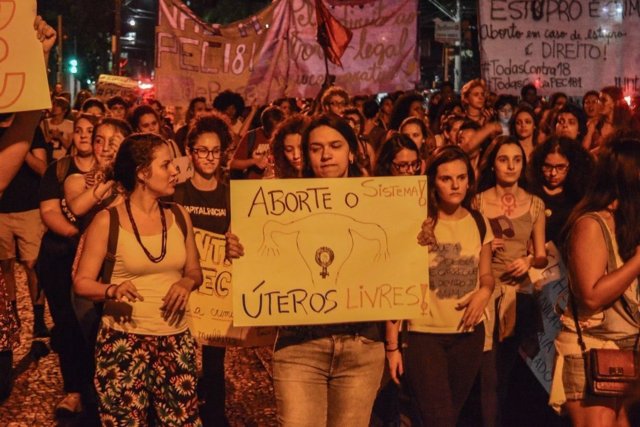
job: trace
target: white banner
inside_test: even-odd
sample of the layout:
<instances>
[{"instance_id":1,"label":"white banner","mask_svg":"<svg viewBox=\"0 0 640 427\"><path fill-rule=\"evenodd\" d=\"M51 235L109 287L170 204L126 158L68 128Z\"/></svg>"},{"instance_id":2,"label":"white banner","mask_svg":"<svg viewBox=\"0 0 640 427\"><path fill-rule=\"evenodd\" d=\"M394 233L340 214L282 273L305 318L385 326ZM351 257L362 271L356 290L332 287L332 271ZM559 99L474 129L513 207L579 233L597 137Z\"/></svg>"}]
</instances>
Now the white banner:
<instances>
[{"instance_id":1,"label":"white banner","mask_svg":"<svg viewBox=\"0 0 640 427\"><path fill-rule=\"evenodd\" d=\"M482 77L486 79L490 90L500 93L519 94L520 89L526 84L533 83L539 88L539 92L547 95L561 90L571 96L582 96L586 91L612 85L621 87L628 96L640 90L640 78L637 73L640 66L640 51L637 47L640 43L640 0L559 0L533 1L511 0L479 0L479 31Z\"/></svg>"}]
</instances>

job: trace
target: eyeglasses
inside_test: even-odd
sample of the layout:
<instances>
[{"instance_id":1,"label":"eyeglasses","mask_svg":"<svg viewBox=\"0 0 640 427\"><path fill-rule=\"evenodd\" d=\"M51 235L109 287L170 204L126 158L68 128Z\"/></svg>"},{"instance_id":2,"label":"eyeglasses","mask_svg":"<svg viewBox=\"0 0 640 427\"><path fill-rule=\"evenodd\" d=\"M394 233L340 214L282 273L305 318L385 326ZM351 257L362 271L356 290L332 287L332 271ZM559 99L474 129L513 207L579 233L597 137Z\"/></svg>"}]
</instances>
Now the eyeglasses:
<instances>
[{"instance_id":1,"label":"eyeglasses","mask_svg":"<svg viewBox=\"0 0 640 427\"><path fill-rule=\"evenodd\" d=\"M566 164L559 164L555 165L547 164L546 163L542 165L542 171L545 173L549 173L555 170L558 174L566 173L570 165Z\"/></svg>"},{"instance_id":2,"label":"eyeglasses","mask_svg":"<svg viewBox=\"0 0 640 427\"><path fill-rule=\"evenodd\" d=\"M200 159L206 159L211 153L212 158L216 159L221 157L221 152L220 148L216 148L212 150L209 150L203 147L197 147L192 149L192 153L195 153L196 157Z\"/></svg>"},{"instance_id":3,"label":"eyeglasses","mask_svg":"<svg viewBox=\"0 0 640 427\"><path fill-rule=\"evenodd\" d=\"M416 161L414 162L392 162L392 166L396 171L400 172L404 172L408 171L413 172L419 169L421 165L421 161Z\"/></svg>"}]
</instances>

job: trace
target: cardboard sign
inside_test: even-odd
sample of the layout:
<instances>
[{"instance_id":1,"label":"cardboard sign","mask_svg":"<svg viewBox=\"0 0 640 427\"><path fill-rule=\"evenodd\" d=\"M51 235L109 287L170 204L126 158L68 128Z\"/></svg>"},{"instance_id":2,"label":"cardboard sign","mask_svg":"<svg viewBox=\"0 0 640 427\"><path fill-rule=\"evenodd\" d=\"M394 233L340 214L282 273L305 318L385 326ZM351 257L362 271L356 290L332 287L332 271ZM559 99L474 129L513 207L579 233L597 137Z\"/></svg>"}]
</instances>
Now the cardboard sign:
<instances>
[{"instance_id":1,"label":"cardboard sign","mask_svg":"<svg viewBox=\"0 0 640 427\"><path fill-rule=\"evenodd\" d=\"M192 177L194 173L194 169L191 160L190 156L181 156L173 159L172 161L178 172L177 183L182 183L186 181Z\"/></svg>"},{"instance_id":2,"label":"cardboard sign","mask_svg":"<svg viewBox=\"0 0 640 427\"><path fill-rule=\"evenodd\" d=\"M194 227L195 240L200 254L200 262L203 272L203 283L200 288L191 294L186 313L186 317L191 333L200 344L214 346L240 345L245 346L259 346L270 345L274 342L276 332L274 328L262 328L236 327L232 326L233 320L232 295L232 273L231 264L224 259L225 253L225 236L203 230Z\"/></svg>"},{"instance_id":3,"label":"cardboard sign","mask_svg":"<svg viewBox=\"0 0 640 427\"><path fill-rule=\"evenodd\" d=\"M567 304L568 292L567 272L559 252L553 242L546 242L548 265L543 269L530 268L529 275L534 285L535 293L542 317L544 330L538 333L538 344L536 349L520 349L521 355L538 380L548 392L550 390L555 359L555 350L554 341L561 328L559 311L563 311Z\"/></svg>"},{"instance_id":4,"label":"cardboard sign","mask_svg":"<svg viewBox=\"0 0 640 427\"><path fill-rule=\"evenodd\" d=\"M128 77L101 74L99 77L96 87L96 96L102 100L105 101L114 96L122 96L125 100L134 99L138 96L139 91L138 82Z\"/></svg>"},{"instance_id":5,"label":"cardboard sign","mask_svg":"<svg viewBox=\"0 0 640 427\"><path fill-rule=\"evenodd\" d=\"M623 88L625 95L632 95L640 89L640 78L638 74L640 58L637 47L640 42L640 4L636 1L609 1L585 0L541 1L535 2L515 0L479 0L479 32L482 76L487 82L490 90L500 93L517 95L525 84L533 83L545 96L561 90L570 96L582 96L587 91L613 85Z\"/></svg>"},{"instance_id":6,"label":"cardboard sign","mask_svg":"<svg viewBox=\"0 0 640 427\"><path fill-rule=\"evenodd\" d=\"M427 249L417 244L416 237L426 216L426 177L373 177L363 178L252 180L231 181L232 231L238 235L245 249L245 256L234 262L234 325L292 325L417 318L424 314L428 306L427 296L428 270Z\"/></svg>"},{"instance_id":7,"label":"cardboard sign","mask_svg":"<svg viewBox=\"0 0 640 427\"><path fill-rule=\"evenodd\" d=\"M461 28L459 22L449 21L443 21L438 18L434 19L435 27L435 40L441 43L448 44L453 44L460 41L461 35Z\"/></svg>"},{"instance_id":8,"label":"cardboard sign","mask_svg":"<svg viewBox=\"0 0 640 427\"><path fill-rule=\"evenodd\" d=\"M0 0L0 113L47 109L51 107L48 82L42 47L36 36L33 26L36 14L36 0Z\"/></svg>"}]
</instances>

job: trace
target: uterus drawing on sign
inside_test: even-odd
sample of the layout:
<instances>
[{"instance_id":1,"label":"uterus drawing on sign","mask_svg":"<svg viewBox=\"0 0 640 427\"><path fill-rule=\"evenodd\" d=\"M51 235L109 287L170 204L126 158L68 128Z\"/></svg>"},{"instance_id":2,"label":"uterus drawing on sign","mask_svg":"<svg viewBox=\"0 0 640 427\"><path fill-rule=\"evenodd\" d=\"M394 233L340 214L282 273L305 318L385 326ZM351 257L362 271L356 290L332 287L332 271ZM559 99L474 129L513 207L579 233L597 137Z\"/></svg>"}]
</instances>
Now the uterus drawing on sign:
<instances>
[{"instance_id":1,"label":"uterus drawing on sign","mask_svg":"<svg viewBox=\"0 0 640 427\"><path fill-rule=\"evenodd\" d=\"M378 224L359 221L347 215L330 213L323 213L309 215L303 218L286 223L275 221L269 221L264 224L263 231L263 239L258 251L261 256L279 256L291 253L289 249L279 244L275 237L276 234L295 235L295 249L309 272L311 280L314 286L337 286L341 269L347 261L353 254L354 250L363 250L371 248L361 248L362 243L356 244L354 238L355 234L370 242L376 243L375 254L371 262L387 261L390 257L387 232ZM319 231L319 227L330 227L331 231L324 232Z\"/></svg>"}]
</instances>

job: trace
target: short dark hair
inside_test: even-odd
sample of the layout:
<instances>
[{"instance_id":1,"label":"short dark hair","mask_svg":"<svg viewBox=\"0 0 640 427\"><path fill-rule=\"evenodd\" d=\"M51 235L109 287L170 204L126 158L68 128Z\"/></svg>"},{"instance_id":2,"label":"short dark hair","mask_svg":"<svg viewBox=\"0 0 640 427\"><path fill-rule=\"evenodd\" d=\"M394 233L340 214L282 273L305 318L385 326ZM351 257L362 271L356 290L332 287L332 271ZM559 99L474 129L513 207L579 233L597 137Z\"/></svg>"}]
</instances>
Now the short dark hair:
<instances>
[{"instance_id":1,"label":"short dark hair","mask_svg":"<svg viewBox=\"0 0 640 427\"><path fill-rule=\"evenodd\" d=\"M378 113L380 109L380 105L375 101L377 100L369 98L371 99L366 100L363 105L363 113L365 118L367 119L371 119L375 118Z\"/></svg>"},{"instance_id":2,"label":"short dark hair","mask_svg":"<svg viewBox=\"0 0 640 427\"><path fill-rule=\"evenodd\" d=\"M348 144L350 152L355 156L358 154L358 140L356 134L346 120L334 114L326 113L315 117L306 128L302 136L303 168L303 176L308 177L313 177L315 176L310 164L309 153L309 137L311 132L315 129L322 126L327 126L337 131L344 137ZM359 168L355 161L349 165L348 172L348 176L353 177L357 177L362 176L362 172Z\"/></svg>"},{"instance_id":3,"label":"short dark hair","mask_svg":"<svg viewBox=\"0 0 640 427\"><path fill-rule=\"evenodd\" d=\"M230 90L225 90L216 96L213 101L213 108L221 112L225 111L229 106L233 105L236 110L236 117L242 114L245 108L245 102L242 96L239 94Z\"/></svg>"},{"instance_id":4,"label":"short dark hair","mask_svg":"<svg viewBox=\"0 0 640 427\"><path fill-rule=\"evenodd\" d=\"M136 107L131 114L129 120L132 128L136 131L138 130L141 117L145 115L150 114L154 115L159 122L160 119L154 109L149 105L144 104Z\"/></svg>"},{"instance_id":5,"label":"short dark hair","mask_svg":"<svg viewBox=\"0 0 640 427\"><path fill-rule=\"evenodd\" d=\"M86 112L89 108L93 107L97 107L101 110L103 114L106 113L106 106L100 99L93 97L87 99L82 103L82 107L81 108L82 112Z\"/></svg>"},{"instance_id":6,"label":"short dark hair","mask_svg":"<svg viewBox=\"0 0 640 427\"><path fill-rule=\"evenodd\" d=\"M129 108L129 103L122 97L118 95L112 97L107 100L106 104L109 109L111 109L116 105L120 105L124 106L125 110Z\"/></svg>"},{"instance_id":7,"label":"short dark hair","mask_svg":"<svg viewBox=\"0 0 640 427\"><path fill-rule=\"evenodd\" d=\"M270 106L265 108L262 112L260 116L260 120L264 133L270 138L272 135L275 128L278 124L284 120L285 116L282 110L277 106Z\"/></svg>"},{"instance_id":8,"label":"short dark hair","mask_svg":"<svg viewBox=\"0 0 640 427\"><path fill-rule=\"evenodd\" d=\"M224 154L231 144L232 138L228 121L219 113L211 112L196 118L190 128L186 138L188 148L192 149L199 136L205 133L215 133L220 140L221 146L221 150Z\"/></svg>"}]
</instances>

